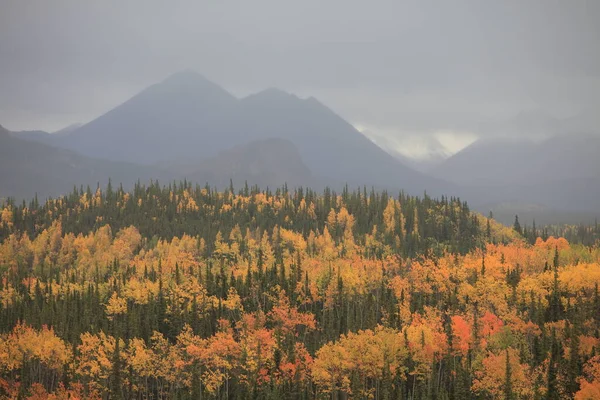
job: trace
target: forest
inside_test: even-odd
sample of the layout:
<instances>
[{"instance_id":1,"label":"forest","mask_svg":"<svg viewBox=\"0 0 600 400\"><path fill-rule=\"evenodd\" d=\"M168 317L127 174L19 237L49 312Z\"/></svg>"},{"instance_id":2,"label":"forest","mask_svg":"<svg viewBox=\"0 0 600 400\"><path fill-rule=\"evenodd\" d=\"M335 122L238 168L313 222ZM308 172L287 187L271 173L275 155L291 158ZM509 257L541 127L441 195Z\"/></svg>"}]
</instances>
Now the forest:
<instances>
[{"instance_id":1,"label":"forest","mask_svg":"<svg viewBox=\"0 0 600 400\"><path fill-rule=\"evenodd\" d=\"M471 210L467 203L452 197L411 196L363 188L317 192L303 188L269 190L250 187L220 191L182 181L164 185L154 181L125 190L121 187L75 188L70 194L54 199L17 203L9 199L0 208L0 399L413 399L600 399L600 229L598 225L561 227L508 226Z\"/></svg>"}]
</instances>

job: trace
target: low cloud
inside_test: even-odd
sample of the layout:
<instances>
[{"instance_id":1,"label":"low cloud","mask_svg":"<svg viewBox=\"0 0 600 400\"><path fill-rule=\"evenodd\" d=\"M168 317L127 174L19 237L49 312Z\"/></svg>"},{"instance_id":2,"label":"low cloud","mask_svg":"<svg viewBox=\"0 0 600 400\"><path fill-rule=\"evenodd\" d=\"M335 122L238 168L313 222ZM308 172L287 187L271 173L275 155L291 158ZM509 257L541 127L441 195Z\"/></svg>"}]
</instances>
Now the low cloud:
<instances>
[{"instance_id":1,"label":"low cloud","mask_svg":"<svg viewBox=\"0 0 600 400\"><path fill-rule=\"evenodd\" d=\"M551 2L540 0L524 2L483 2L464 0L450 2L388 1L369 3L359 0L284 2L277 1L227 2L201 2L145 0L120 1L108 0L91 4L73 0L33 1L5 0L0 13L0 124L16 129L56 129L74 122L86 122L126 100L137 92L179 70L193 68L233 93L248 93L275 86L302 96L315 96L349 121L359 121L378 135L384 135L401 150L412 147L411 154L426 154L431 144L453 152L473 137L498 135L490 126L502 125L524 110L540 110L551 118L564 119L600 107L600 5L599 1ZM594 122L584 122L582 129L590 129ZM511 132L520 136L532 134Z\"/></svg>"}]
</instances>

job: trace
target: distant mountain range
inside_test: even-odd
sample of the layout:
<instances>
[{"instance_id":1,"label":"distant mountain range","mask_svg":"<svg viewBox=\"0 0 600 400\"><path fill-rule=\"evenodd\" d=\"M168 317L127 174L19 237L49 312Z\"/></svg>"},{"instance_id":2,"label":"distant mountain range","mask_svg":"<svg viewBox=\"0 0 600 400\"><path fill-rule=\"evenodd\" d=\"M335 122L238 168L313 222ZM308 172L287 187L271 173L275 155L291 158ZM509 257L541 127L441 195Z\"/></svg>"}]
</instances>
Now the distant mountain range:
<instances>
[{"instance_id":1,"label":"distant mountain range","mask_svg":"<svg viewBox=\"0 0 600 400\"><path fill-rule=\"evenodd\" d=\"M124 162L114 162L87 157L69 150L59 148L42 143L34 142L18 138L0 126L0 198L12 196L21 199L31 199L37 194L41 200L48 196L58 196L72 191L75 186L88 185L95 188L98 183L104 187L110 177L115 182L120 182L126 185L130 185L139 179L145 181L152 179L167 179L170 175L159 170Z\"/></svg>"},{"instance_id":2,"label":"distant mountain range","mask_svg":"<svg viewBox=\"0 0 600 400\"><path fill-rule=\"evenodd\" d=\"M73 185L104 183L110 176L115 183L130 184L138 179L172 180L186 178L194 182L222 187L228 186L231 179L237 188L246 183L274 188L286 182L291 186L333 187L366 185L418 194L423 193L457 195L484 211L508 204L530 209L532 204L544 210L600 211L600 137L590 135L557 135L566 126L578 126L577 118L560 122L534 115L523 114L517 117L510 129L535 131L535 138L550 130L548 138L534 142L480 140L446 159L441 153L430 165L415 163L398 152L382 149L378 140L372 141L313 97L303 99L277 89L270 89L239 99L195 72L186 70L146 89L105 114L84 125L74 125L52 134L43 131L9 132L3 129L0 139L1 148L0 197L12 196L21 197L56 195L72 190Z\"/></svg>"},{"instance_id":3,"label":"distant mountain range","mask_svg":"<svg viewBox=\"0 0 600 400\"><path fill-rule=\"evenodd\" d=\"M193 182L224 188L233 183L236 188L241 188L246 183L264 188L269 187L273 189L287 183L291 187L304 185L318 189L325 186L325 182L313 176L307 166L303 162L296 148L290 141L283 139L271 139L259 140L223 151L214 156L187 164L180 161L153 166L148 166L118 161L104 160L88 157L72 151L33 141L22 139L0 126L0 198L13 197L20 199L30 199L37 195L41 199L50 196L54 197L71 192L75 188L90 186L93 190L98 185L105 186L109 179L128 188L138 181L146 182L152 179L164 182L187 179Z\"/></svg>"},{"instance_id":4,"label":"distant mountain range","mask_svg":"<svg viewBox=\"0 0 600 400\"><path fill-rule=\"evenodd\" d=\"M540 141L508 140L480 140L450 157L429 171L431 175L462 186L462 196L482 210L487 209L510 215L505 215L506 220L516 213L529 216L529 222L533 219L551 221L553 212L570 212L572 222L578 220L572 212L600 215L600 136L587 134L564 134L550 137Z\"/></svg>"},{"instance_id":5,"label":"distant mountain range","mask_svg":"<svg viewBox=\"0 0 600 400\"><path fill-rule=\"evenodd\" d=\"M76 129L67 136L35 134L21 134L23 138L57 146L91 157L151 166L175 160L194 160L198 162L233 147L271 138L286 139L294 145L303 161L314 174L335 182L402 189L414 193L421 193L425 190L439 194L450 189L450 185L409 168L366 138L352 126L314 98L302 99L277 89L269 89L239 100L198 73L187 71L173 75L162 82L152 86L98 118Z\"/></svg>"},{"instance_id":6,"label":"distant mountain range","mask_svg":"<svg viewBox=\"0 0 600 400\"><path fill-rule=\"evenodd\" d=\"M306 186L316 189L323 188L327 183L317 177L313 176L310 170L303 161L296 147L287 139L270 138L255 141L219 152L217 155L200 160L180 160L161 164L163 168L190 180L202 184L206 183L221 188L229 187L232 183L236 189L242 188L245 184L274 189L286 182L289 187Z\"/></svg>"},{"instance_id":7,"label":"distant mountain range","mask_svg":"<svg viewBox=\"0 0 600 400\"><path fill-rule=\"evenodd\" d=\"M556 135L539 142L491 140L480 140L450 157L430 171L434 176L464 185L470 184L491 186L520 185L529 185L563 180L592 178L600 176L600 136L585 134L574 134L570 135Z\"/></svg>"}]
</instances>

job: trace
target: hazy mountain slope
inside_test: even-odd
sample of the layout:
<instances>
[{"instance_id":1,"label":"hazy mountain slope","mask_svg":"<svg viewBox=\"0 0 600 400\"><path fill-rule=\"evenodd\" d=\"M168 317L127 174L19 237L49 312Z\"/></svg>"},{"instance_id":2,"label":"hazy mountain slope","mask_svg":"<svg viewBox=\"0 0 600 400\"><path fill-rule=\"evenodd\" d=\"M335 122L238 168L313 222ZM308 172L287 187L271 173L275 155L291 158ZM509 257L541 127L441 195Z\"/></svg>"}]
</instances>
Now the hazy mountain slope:
<instances>
[{"instance_id":1,"label":"hazy mountain slope","mask_svg":"<svg viewBox=\"0 0 600 400\"><path fill-rule=\"evenodd\" d=\"M129 163L96 159L81 155L72 151L18 138L0 126L0 198L12 197L30 199L36 194L41 198L56 196L70 192L74 186L88 185L94 188L99 181L104 186L110 177L115 185L122 183L127 187L138 180L158 179L164 182L186 178L190 181L203 185L207 183L221 189L229 187L231 180L238 190L246 183L264 188L269 187L274 189L286 183L291 187L300 186L309 186L317 189L326 185L323 181L313 176L293 144L286 139L272 139L258 140L222 151L215 156L193 161L189 164L178 162L163 165L164 169L137 165Z\"/></svg>"},{"instance_id":2,"label":"hazy mountain slope","mask_svg":"<svg viewBox=\"0 0 600 400\"><path fill-rule=\"evenodd\" d=\"M600 212L600 176L596 177L577 177L552 181L526 184L486 185L478 186L474 185L461 187L461 197L467 199L471 205L482 212L486 213L490 210L501 208L508 203L513 210L529 211L533 207L546 212L587 211ZM515 213L520 215L520 211Z\"/></svg>"},{"instance_id":3,"label":"hazy mountain slope","mask_svg":"<svg viewBox=\"0 0 600 400\"><path fill-rule=\"evenodd\" d=\"M481 139L450 157L430 170L431 175L457 183L469 185L479 185L506 184L516 177L519 177L518 173L521 168L522 160L528 159L528 155L533 152L535 147L533 143L525 142L518 143L503 141Z\"/></svg>"},{"instance_id":4,"label":"hazy mountain slope","mask_svg":"<svg viewBox=\"0 0 600 400\"><path fill-rule=\"evenodd\" d=\"M40 130L22 131L14 131L10 132L13 136L17 138L51 145L60 146L65 146L61 141L62 140L80 127L82 126L82 124L76 123L59 130L52 133L45 131Z\"/></svg>"},{"instance_id":5,"label":"hazy mountain slope","mask_svg":"<svg viewBox=\"0 0 600 400\"><path fill-rule=\"evenodd\" d=\"M170 176L154 169L121 162L111 162L89 158L64 149L60 149L41 143L32 142L14 137L6 130L0 127L0 197L31 198L37 193L39 197L55 196L67 193L73 189L74 185L88 185L95 187L98 182L104 185L110 177L115 185L121 183L127 186L139 179L143 181L153 178L164 179Z\"/></svg>"},{"instance_id":6,"label":"hazy mountain slope","mask_svg":"<svg viewBox=\"0 0 600 400\"><path fill-rule=\"evenodd\" d=\"M433 175L462 185L461 194L475 205L489 205L507 202L525 204L541 204L548 208L559 210L598 210L600 206L600 137L589 135L559 135L540 142L479 141L451 157L443 163L431 171Z\"/></svg>"},{"instance_id":7,"label":"hazy mountain slope","mask_svg":"<svg viewBox=\"0 0 600 400\"><path fill-rule=\"evenodd\" d=\"M276 89L269 89L241 100L238 106L237 118L231 119L233 124L227 129L231 132L243 132L246 137L262 138L269 137L278 137L287 139L294 143L303 159L314 174L336 181L341 181L356 185L371 184L396 189L401 188L413 192L421 192L426 189L433 192L442 190L444 183L428 177L404 165L372 142L348 123L314 98L302 99Z\"/></svg>"},{"instance_id":8,"label":"hazy mountain slope","mask_svg":"<svg viewBox=\"0 0 600 400\"><path fill-rule=\"evenodd\" d=\"M582 115L567 119L558 119L539 111L522 111L514 117L503 122L482 126L483 137L428 171L438 177L462 184L492 185L527 184L572 178L589 177L588 169L600 166L593 155L600 149L600 136L586 135L584 130L577 130L574 122L589 119Z\"/></svg>"},{"instance_id":9,"label":"hazy mountain slope","mask_svg":"<svg viewBox=\"0 0 600 400\"><path fill-rule=\"evenodd\" d=\"M491 186L496 185L519 184L533 184L559 180L588 178L597 176L600 170L600 137L589 135L559 135L540 142L481 140L457 153L438 166L431 170L432 174L440 178L462 184L483 184Z\"/></svg>"},{"instance_id":10,"label":"hazy mountain slope","mask_svg":"<svg viewBox=\"0 0 600 400\"><path fill-rule=\"evenodd\" d=\"M195 165L179 167L187 170L184 174L186 178L200 184L207 183L220 189L228 187L231 180L236 188L242 188L246 182L250 185L258 185L262 188L268 187L273 188L280 187L286 182L290 187L301 186L308 186L313 187L321 185L320 180L313 176L310 170L304 163L296 147L289 140L269 138L255 141L223 151L217 155L201 161Z\"/></svg>"},{"instance_id":11,"label":"hazy mountain slope","mask_svg":"<svg viewBox=\"0 0 600 400\"><path fill-rule=\"evenodd\" d=\"M183 159L201 159L217 155L219 151L256 140L271 138L288 139L295 145L304 161L314 174L336 182L347 182L354 185L373 185L417 193L427 190L432 193L448 192L449 185L410 169L366 138L351 125L313 98L304 100L276 89L269 89L241 100L237 99L218 86L194 72L184 72L172 76L164 81L149 88L102 116L76 130L66 137L57 139L57 144L89 156L149 165Z\"/></svg>"},{"instance_id":12,"label":"hazy mountain slope","mask_svg":"<svg viewBox=\"0 0 600 400\"><path fill-rule=\"evenodd\" d=\"M56 136L54 137L67 136L79 128L84 125L81 123L74 123L56 131L52 132L53 133L51 134Z\"/></svg>"},{"instance_id":13,"label":"hazy mountain slope","mask_svg":"<svg viewBox=\"0 0 600 400\"><path fill-rule=\"evenodd\" d=\"M10 132L11 135L17 138L25 140L30 141L48 144L52 144L56 142L56 137L54 137L49 133L45 131L37 130L31 131L22 131Z\"/></svg>"},{"instance_id":14,"label":"hazy mountain slope","mask_svg":"<svg viewBox=\"0 0 600 400\"><path fill-rule=\"evenodd\" d=\"M158 161L193 156L205 156L213 154L215 149L221 149L228 144L220 133L223 119L230 117L228 112L237 99L218 86L193 72L182 72L168 78L162 82L152 86L105 114L76 130L61 141L60 145L86 155L100 158L146 164L152 164Z\"/></svg>"}]
</instances>

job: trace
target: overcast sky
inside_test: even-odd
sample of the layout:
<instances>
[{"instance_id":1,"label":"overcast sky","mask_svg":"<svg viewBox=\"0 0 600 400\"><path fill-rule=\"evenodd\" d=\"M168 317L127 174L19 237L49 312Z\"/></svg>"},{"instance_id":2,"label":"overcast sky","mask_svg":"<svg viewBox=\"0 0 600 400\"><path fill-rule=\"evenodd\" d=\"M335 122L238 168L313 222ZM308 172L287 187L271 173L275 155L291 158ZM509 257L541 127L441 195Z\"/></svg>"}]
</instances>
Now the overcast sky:
<instances>
[{"instance_id":1,"label":"overcast sky","mask_svg":"<svg viewBox=\"0 0 600 400\"><path fill-rule=\"evenodd\" d=\"M238 96L274 86L302 96L313 95L350 122L373 135L382 135L397 144L412 143L415 148L441 137L444 146L453 150L488 132L484 127L513 117L520 112L536 112L560 119L578 114L595 115L600 103L600 1L589 0L499 1L281 1L254 1L72 0L0 0L0 124L12 130L33 129L56 130L75 122L88 122L146 87L182 69L194 69Z\"/></svg>"}]
</instances>

